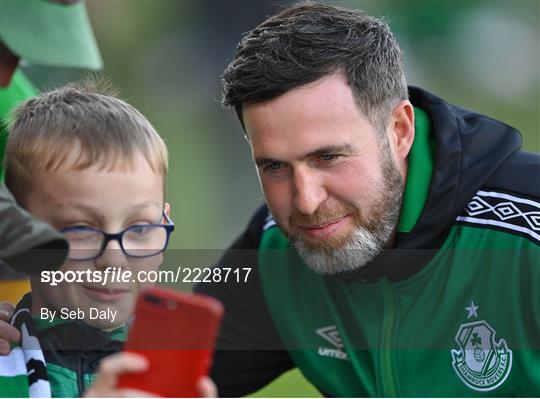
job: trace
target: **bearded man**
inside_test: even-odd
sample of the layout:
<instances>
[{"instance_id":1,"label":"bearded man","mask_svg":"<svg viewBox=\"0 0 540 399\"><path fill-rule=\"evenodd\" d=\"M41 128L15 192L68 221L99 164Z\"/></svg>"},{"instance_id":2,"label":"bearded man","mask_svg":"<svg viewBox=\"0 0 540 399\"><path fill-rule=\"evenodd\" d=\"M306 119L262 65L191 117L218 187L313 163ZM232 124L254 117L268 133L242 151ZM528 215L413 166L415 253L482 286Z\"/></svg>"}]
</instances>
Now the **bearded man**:
<instances>
[{"instance_id":1,"label":"bearded man","mask_svg":"<svg viewBox=\"0 0 540 399\"><path fill-rule=\"evenodd\" d=\"M520 133L503 123L453 105L421 89L407 86L399 45L385 23L355 11L303 2L267 19L242 39L235 58L224 73L224 104L235 109L251 149L266 202L217 267L252 267L256 270L247 281L224 281L199 285L196 289L217 297L225 303L226 313L212 374L222 396L241 396L261 387L286 370L296 366L324 395L353 397L370 396L540 396L540 157L521 151Z\"/></svg>"}]
</instances>

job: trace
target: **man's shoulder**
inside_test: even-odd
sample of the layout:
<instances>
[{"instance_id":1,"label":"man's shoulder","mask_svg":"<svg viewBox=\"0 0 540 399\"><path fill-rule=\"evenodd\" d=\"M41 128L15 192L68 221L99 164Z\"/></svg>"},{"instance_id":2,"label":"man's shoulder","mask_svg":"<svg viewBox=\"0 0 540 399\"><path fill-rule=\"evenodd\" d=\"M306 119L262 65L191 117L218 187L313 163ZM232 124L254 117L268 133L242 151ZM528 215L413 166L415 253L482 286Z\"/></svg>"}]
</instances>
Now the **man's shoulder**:
<instances>
[{"instance_id":1,"label":"man's shoulder","mask_svg":"<svg viewBox=\"0 0 540 399\"><path fill-rule=\"evenodd\" d=\"M501 165L485 184L485 187L497 190L512 192L519 196L529 197L533 200L540 202L540 154L523 151L516 151Z\"/></svg>"},{"instance_id":2,"label":"man's shoulder","mask_svg":"<svg viewBox=\"0 0 540 399\"><path fill-rule=\"evenodd\" d=\"M508 158L475 194L456 221L477 227L497 230L525 238L540 245L540 185L539 181L540 171L540 155L523 151L517 151Z\"/></svg>"},{"instance_id":3,"label":"man's shoulder","mask_svg":"<svg viewBox=\"0 0 540 399\"><path fill-rule=\"evenodd\" d=\"M231 250L251 250L258 249L260 245L263 233L270 227L275 226L275 222L270 213L266 205L261 205L256 211L251 218L246 229L229 248Z\"/></svg>"}]
</instances>

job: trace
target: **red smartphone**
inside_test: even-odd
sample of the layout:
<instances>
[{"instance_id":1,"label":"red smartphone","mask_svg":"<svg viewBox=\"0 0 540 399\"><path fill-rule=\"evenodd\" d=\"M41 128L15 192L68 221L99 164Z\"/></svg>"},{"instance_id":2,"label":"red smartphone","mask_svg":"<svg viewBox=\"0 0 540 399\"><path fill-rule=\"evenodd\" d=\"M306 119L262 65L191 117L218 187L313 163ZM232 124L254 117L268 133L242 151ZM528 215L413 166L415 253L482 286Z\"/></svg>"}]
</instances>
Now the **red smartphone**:
<instances>
[{"instance_id":1,"label":"red smartphone","mask_svg":"<svg viewBox=\"0 0 540 399\"><path fill-rule=\"evenodd\" d=\"M122 375L119 380L118 387L128 387L142 390L165 397L197 397L196 384L201 377L207 375L211 364L214 346L223 313L223 306L217 299L199 294L189 294L161 288L152 288L142 292L139 297L135 314L135 318L124 350L141 354L149 360L149 369L143 373L134 373Z\"/></svg>"}]
</instances>

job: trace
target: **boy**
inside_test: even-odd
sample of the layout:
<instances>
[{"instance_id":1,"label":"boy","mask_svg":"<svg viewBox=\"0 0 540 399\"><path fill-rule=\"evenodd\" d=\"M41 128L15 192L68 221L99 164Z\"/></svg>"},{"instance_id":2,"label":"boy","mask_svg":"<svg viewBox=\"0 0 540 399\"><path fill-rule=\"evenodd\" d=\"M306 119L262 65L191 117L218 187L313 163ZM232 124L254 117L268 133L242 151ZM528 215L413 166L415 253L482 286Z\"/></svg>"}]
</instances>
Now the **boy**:
<instances>
[{"instance_id":1,"label":"boy","mask_svg":"<svg viewBox=\"0 0 540 399\"><path fill-rule=\"evenodd\" d=\"M127 103L107 95L99 94L91 89L68 86L30 99L17 109L7 145L5 160L6 184L18 202L33 215L47 222L63 233L70 243L68 258L59 269L66 277L80 271L80 279L58 282L56 286L39 275L31 276L31 292L20 301L12 315L12 323L22 331L21 348L16 348L6 357L0 357L0 396L80 396L91 384L98 364L103 357L120 350L127 333L127 323L133 312L136 298L143 284L135 278L138 271L156 270L162 262L162 255L174 226L168 216L171 208L164 201L164 182L168 167L166 145L145 117ZM134 277L128 282L102 282L108 267L131 272ZM102 280L96 279L101 272Z\"/></svg>"}]
</instances>

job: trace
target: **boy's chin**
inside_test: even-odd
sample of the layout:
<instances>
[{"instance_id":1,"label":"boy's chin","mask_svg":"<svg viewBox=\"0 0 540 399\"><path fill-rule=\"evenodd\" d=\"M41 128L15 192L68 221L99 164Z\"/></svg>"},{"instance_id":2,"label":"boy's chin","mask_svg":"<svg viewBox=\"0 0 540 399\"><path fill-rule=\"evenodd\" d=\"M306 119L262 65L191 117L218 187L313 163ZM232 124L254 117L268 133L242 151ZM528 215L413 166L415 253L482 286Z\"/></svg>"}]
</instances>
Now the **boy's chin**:
<instances>
[{"instance_id":1,"label":"boy's chin","mask_svg":"<svg viewBox=\"0 0 540 399\"><path fill-rule=\"evenodd\" d=\"M120 318L116 317L113 321L109 320L89 319L88 318L83 320L84 323L94 328L104 331L112 331L126 324L129 318Z\"/></svg>"},{"instance_id":2,"label":"boy's chin","mask_svg":"<svg viewBox=\"0 0 540 399\"><path fill-rule=\"evenodd\" d=\"M134 310L134 304L127 302L129 303L114 304L95 306L91 306L83 308L85 310L81 314L83 317L82 321L86 324L92 327L105 331L111 331L124 325L130 318L133 314Z\"/></svg>"}]
</instances>

